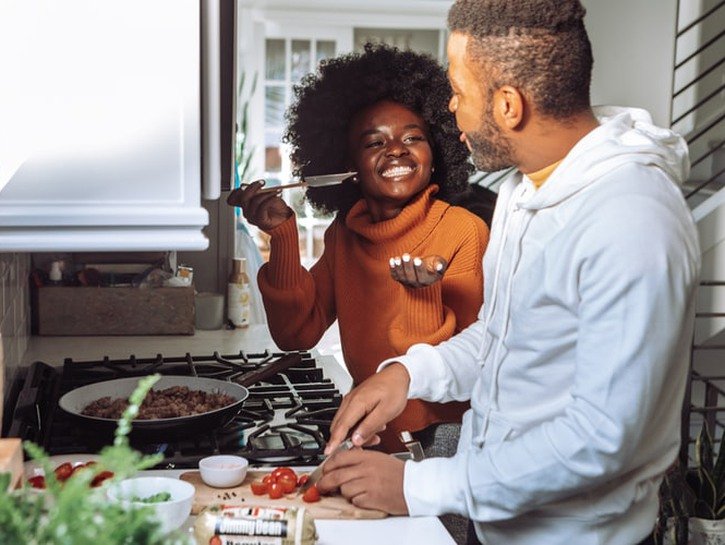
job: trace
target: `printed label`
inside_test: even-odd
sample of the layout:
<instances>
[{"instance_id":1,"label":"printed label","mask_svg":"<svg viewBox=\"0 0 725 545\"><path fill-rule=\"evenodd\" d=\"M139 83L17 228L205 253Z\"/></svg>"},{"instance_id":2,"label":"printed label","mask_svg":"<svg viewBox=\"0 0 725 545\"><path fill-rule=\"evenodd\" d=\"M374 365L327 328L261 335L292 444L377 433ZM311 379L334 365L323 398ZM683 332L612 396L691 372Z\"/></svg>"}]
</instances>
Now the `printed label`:
<instances>
[{"instance_id":1,"label":"printed label","mask_svg":"<svg viewBox=\"0 0 725 545\"><path fill-rule=\"evenodd\" d=\"M249 325L250 309L250 289L248 284L242 284L228 283L228 297L227 301L228 317L234 325L239 327Z\"/></svg>"}]
</instances>

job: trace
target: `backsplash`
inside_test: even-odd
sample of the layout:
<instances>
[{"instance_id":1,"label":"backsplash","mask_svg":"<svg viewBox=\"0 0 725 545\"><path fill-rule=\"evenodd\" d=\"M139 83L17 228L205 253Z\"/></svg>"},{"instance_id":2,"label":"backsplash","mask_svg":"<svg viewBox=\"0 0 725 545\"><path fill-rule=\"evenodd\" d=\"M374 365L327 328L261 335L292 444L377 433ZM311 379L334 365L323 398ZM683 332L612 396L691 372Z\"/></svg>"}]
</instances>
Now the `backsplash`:
<instances>
[{"instance_id":1,"label":"backsplash","mask_svg":"<svg viewBox=\"0 0 725 545\"><path fill-rule=\"evenodd\" d=\"M30 270L30 254L24 253L0 253L0 330L5 366L5 381L6 385L11 380L27 348L30 330L30 309L28 283L28 277Z\"/></svg>"}]
</instances>

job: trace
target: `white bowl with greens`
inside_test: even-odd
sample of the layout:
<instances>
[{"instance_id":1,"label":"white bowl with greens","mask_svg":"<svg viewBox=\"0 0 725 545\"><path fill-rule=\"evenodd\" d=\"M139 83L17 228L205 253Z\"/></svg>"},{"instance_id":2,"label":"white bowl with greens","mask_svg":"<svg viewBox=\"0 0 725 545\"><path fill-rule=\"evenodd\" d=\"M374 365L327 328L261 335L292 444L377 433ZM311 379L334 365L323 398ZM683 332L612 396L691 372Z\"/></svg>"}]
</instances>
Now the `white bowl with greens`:
<instances>
[{"instance_id":1,"label":"white bowl with greens","mask_svg":"<svg viewBox=\"0 0 725 545\"><path fill-rule=\"evenodd\" d=\"M130 478L113 484L107 493L110 500L115 501L128 508L150 508L155 514L161 525L162 532L168 533L181 527L190 515L195 491L194 486L189 483L175 478L150 476Z\"/></svg>"}]
</instances>

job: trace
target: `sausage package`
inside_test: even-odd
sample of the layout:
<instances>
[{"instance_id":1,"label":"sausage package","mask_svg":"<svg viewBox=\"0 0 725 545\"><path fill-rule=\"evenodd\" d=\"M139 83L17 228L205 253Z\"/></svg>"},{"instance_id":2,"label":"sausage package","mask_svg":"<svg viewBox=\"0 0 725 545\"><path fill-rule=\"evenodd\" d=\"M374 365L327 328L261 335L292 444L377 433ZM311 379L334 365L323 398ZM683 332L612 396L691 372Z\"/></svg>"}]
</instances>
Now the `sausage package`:
<instances>
[{"instance_id":1,"label":"sausage package","mask_svg":"<svg viewBox=\"0 0 725 545\"><path fill-rule=\"evenodd\" d=\"M314 545L318 536L313 518L305 507L292 507L284 508L276 507L215 505L209 507L199 514L194 526L194 533L197 545Z\"/></svg>"}]
</instances>

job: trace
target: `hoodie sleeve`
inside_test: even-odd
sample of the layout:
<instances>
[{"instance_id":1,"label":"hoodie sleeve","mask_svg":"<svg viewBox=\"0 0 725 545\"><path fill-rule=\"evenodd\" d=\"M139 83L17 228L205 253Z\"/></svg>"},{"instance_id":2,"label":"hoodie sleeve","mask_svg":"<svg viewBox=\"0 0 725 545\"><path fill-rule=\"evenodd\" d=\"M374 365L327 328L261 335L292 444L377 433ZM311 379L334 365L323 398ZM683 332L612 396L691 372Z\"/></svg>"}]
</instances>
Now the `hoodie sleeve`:
<instances>
[{"instance_id":1,"label":"hoodie sleeve","mask_svg":"<svg viewBox=\"0 0 725 545\"><path fill-rule=\"evenodd\" d=\"M482 310L477 320L466 329L436 347L421 343L412 345L404 355L383 361L378 368L378 372L392 363L401 363L407 368L411 379L408 394L408 399L423 399L435 402L464 401L470 399L472 389L480 373L481 365L479 354L483 332Z\"/></svg>"},{"instance_id":2,"label":"hoodie sleeve","mask_svg":"<svg viewBox=\"0 0 725 545\"><path fill-rule=\"evenodd\" d=\"M597 204L598 210L578 224L577 243L581 245L580 259L566 270L575 277L579 297L576 357L568 404L560 415L524 430L518 430L501 443L462 450L452 459L434 458L405 465L404 493L411 516L462 513L477 521L501 521L588 492L605 483L631 482L633 499L636 472L649 467L648 478L664 471L677 453L679 416L684 389L699 267L699 253L695 231L681 200L634 193L625 199L615 197ZM459 359L473 356L474 336L483 333L473 327L436 349L411 349L406 364L412 377L411 393L442 397L444 391L430 382L443 380L450 389ZM433 378L420 375L436 372Z\"/></svg>"}]
</instances>

